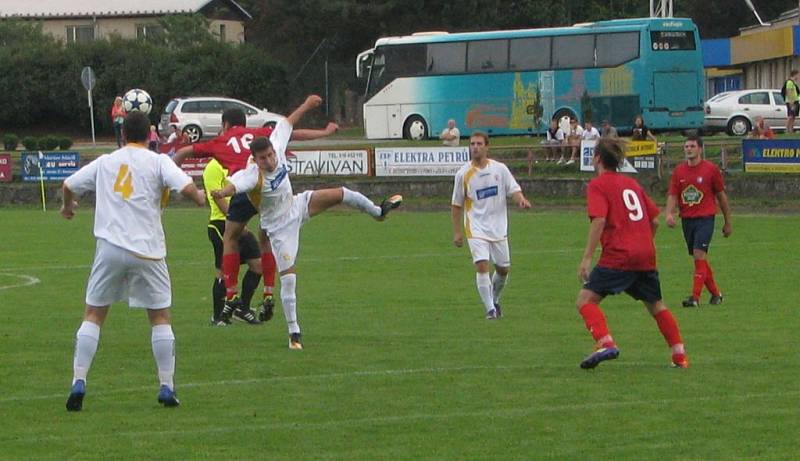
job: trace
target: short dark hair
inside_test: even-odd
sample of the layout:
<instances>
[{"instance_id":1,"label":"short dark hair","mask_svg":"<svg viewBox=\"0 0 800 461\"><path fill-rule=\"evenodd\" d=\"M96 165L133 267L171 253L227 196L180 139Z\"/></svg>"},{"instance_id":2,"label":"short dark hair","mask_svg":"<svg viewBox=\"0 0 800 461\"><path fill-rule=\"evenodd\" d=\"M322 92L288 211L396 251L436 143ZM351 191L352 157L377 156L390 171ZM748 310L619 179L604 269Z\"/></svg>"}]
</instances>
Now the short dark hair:
<instances>
[{"instance_id":1,"label":"short dark hair","mask_svg":"<svg viewBox=\"0 0 800 461\"><path fill-rule=\"evenodd\" d=\"M271 142L268 138L264 137L258 137L253 140L250 145L250 149L253 154L263 151L267 150L273 147Z\"/></svg>"},{"instance_id":2,"label":"short dark hair","mask_svg":"<svg viewBox=\"0 0 800 461\"><path fill-rule=\"evenodd\" d=\"M691 135L693 136L688 136L685 141L692 141L696 142L699 147L703 148L703 141L701 137L697 135Z\"/></svg>"},{"instance_id":3,"label":"short dark hair","mask_svg":"<svg viewBox=\"0 0 800 461\"><path fill-rule=\"evenodd\" d=\"M244 111L240 108L230 108L223 111L222 116L222 124L228 123L228 125L232 127L237 126L246 126L246 116Z\"/></svg>"},{"instance_id":4,"label":"short dark hair","mask_svg":"<svg viewBox=\"0 0 800 461\"><path fill-rule=\"evenodd\" d=\"M605 169L610 170L616 170L622 162L624 158L624 144L622 140L611 138L600 138L595 146L594 155L598 156Z\"/></svg>"},{"instance_id":5,"label":"short dark hair","mask_svg":"<svg viewBox=\"0 0 800 461\"><path fill-rule=\"evenodd\" d=\"M128 113L123 123L123 130L126 142L133 142L142 143L146 142L149 137L150 131L150 122L147 115L140 111L133 111Z\"/></svg>"},{"instance_id":6,"label":"short dark hair","mask_svg":"<svg viewBox=\"0 0 800 461\"><path fill-rule=\"evenodd\" d=\"M484 142L488 147L489 143L489 135L481 131L475 131L470 135L470 139L472 137L480 137L484 139Z\"/></svg>"}]
</instances>

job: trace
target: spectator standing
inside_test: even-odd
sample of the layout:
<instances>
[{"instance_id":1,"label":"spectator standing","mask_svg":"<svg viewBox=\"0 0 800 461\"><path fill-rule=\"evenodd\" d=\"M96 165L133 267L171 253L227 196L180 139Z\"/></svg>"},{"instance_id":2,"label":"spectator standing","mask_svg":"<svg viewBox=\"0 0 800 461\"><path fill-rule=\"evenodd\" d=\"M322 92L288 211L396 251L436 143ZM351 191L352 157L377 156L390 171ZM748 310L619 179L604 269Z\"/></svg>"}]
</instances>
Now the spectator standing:
<instances>
[{"instance_id":1,"label":"spectator standing","mask_svg":"<svg viewBox=\"0 0 800 461\"><path fill-rule=\"evenodd\" d=\"M122 97L116 96L111 111L111 116L112 124L118 148L123 146L122 129L123 123L127 114L126 113L122 105Z\"/></svg>"},{"instance_id":2,"label":"spectator standing","mask_svg":"<svg viewBox=\"0 0 800 461\"><path fill-rule=\"evenodd\" d=\"M792 69L789 77L785 83L783 91L782 91L787 108L787 120L786 129L787 133L793 133L795 118L800 110L800 95L798 89L797 80L800 75L800 70Z\"/></svg>"},{"instance_id":3,"label":"spectator standing","mask_svg":"<svg viewBox=\"0 0 800 461\"><path fill-rule=\"evenodd\" d=\"M456 126L455 119L448 119L448 125L441 133L439 137L443 142L443 145L451 147L455 147L459 146L460 138L460 131Z\"/></svg>"},{"instance_id":4,"label":"spectator standing","mask_svg":"<svg viewBox=\"0 0 800 461\"><path fill-rule=\"evenodd\" d=\"M648 140L656 142L658 140L647 127L644 123L643 117L641 115L637 115L634 119L633 126L632 141L644 141Z\"/></svg>"}]
</instances>

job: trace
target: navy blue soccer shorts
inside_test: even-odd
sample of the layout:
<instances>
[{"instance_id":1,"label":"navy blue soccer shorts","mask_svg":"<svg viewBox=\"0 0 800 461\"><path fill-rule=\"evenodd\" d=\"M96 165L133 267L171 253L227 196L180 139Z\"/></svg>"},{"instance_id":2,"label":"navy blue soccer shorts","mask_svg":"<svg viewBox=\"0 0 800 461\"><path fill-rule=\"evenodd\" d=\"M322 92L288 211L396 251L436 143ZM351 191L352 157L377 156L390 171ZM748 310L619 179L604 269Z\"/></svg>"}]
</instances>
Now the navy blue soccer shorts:
<instances>
[{"instance_id":1,"label":"navy blue soccer shorts","mask_svg":"<svg viewBox=\"0 0 800 461\"><path fill-rule=\"evenodd\" d=\"M616 295L623 291L635 299L650 303L654 303L662 299L659 277L657 271L627 271L595 266L589 276L589 280L583 284L583 288L590 290L601 296Z\"/></svg>"},{"instance_id":2,"label":"navy blue soccer shorts","mask_svg":"<svg viewBox=\"0 0 800 461\"><path fill-rule=\"evenodd\" d=\"M688 252L691 255L695 249L701 250L708 253L714 230L715 222L715 216L709 216L711 217L682 218L682 227L685 241L686 241Z\"/></svg>"},{"instance_id":3,"label":"navy blue soccer shorts","mask_svg":"<svg viewBox=\"0 0 800 461\"><path fill-rule=\"evenodd\" d=\"M227 218L229 221L242 223L246 223L254 216L258 214L258 211L252 203L246 193L238 193L233 195L229 203Z\"/></svg>"}]
</instances>

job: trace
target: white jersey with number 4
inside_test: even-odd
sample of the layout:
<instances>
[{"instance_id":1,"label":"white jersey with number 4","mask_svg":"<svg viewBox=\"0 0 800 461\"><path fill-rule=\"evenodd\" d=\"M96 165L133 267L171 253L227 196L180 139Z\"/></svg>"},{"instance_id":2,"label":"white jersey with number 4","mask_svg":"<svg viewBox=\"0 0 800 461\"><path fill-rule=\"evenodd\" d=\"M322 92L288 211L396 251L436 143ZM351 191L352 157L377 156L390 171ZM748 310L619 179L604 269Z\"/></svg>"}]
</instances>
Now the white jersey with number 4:
<instances>
[{"instance_id":1,"label":"white jersey with number 4","mask_svg":"<svg viewBox=\"0 0 800 461\"><path fill-rule=\"evenodd\" d=\"M94 191L96 196L94 236L140 256L151 259L163 259L166 255L166 245L161 219L162 201L166 196L166 187L179 192L192 182L192 178L185 173L166 155L157 154L142 147L130 144L109 154L102 155L66 179L65 184L73 193L80 195L88 191Z\"/></svg>"},{"instance_id":2,"label":"white jersey with number 4","mask_svg":"<svg viewBox=\"0 0 800 461\"><path fill-rule=\"evenodd\" d=\"M482 169L474 166L472 162L467 163L456 173L451 204L462 207L464 214L464 230L466 238L477 238L492 241L499 241L507 238L507 218L506 197L522 190L507 167L502 163L489 159L486 167Z\"/></svg>"},{"instance_id":3,"label":"white jersey with number 4","mask_svg":"<svg viewBox=\"0 0 800 461\"><path fill-rule=\"evenodd\" d=\"M282 119L277 124L269 138L277 157L277 168L271 172L261 171L255 163L250 163L247 168L234 174L228 179L235 187L237 193L250 191L257 187L261 179L260 214L260 227L269 234L284 226L294 199L293 191L289 177L289 167L286 156L286 149L291 137L293 127L286 119Z\"/></svg>"}]
</instances>

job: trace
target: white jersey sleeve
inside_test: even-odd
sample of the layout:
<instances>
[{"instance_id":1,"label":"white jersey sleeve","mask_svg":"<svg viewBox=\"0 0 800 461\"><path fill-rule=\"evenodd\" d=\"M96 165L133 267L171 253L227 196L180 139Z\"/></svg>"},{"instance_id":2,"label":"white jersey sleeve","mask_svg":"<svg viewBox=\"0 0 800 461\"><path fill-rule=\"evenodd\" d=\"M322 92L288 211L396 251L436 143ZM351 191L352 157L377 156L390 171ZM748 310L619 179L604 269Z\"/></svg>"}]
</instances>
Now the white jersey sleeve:
<instances>
[{"instance_id":1,"label":"white jersey sleeve","mask_svg":"<svg viewBox=\"0 0 800 461\"><path fill-rule=\"evenodd\" d=\"M76 195L81 195L88 191L95 191L97 183L97 173L100 164L106 156L105 154L81 168L66 179L64 182L69 189Z\"/></svg>"},{"instance_id":2,"label":"white jersey sleeve","mask_svg":"<svg viewBox=\"0 0 800 461\"><path fill-rule=\"evenodd\" d=\"M254 189L258 184L260 173L257 164L253 163L249 163L246 168L238 171L227 180L234 185L236 193L248 192Z\"/></svg>"},{"instance_id":3,"label":"white jersey sleeve","mask_svg":"<svg viewBox=\"0 0 800 461\"><path fill-rule=\"evenodd\" d=\"M177 192L181 191L193 181L191 177L187 174L179 167L166 155L159 155L158 160L164 187L168 187Z\"/></svg>"},{"instance_id":4,"label":"white jersey sleeve","mask_svg":"<svg viewBox=\"0 0 800 461\"><path fill-rule=\"evenodd\" d=\"M464 175L465 169L461 168L456 174L454 180L453 192L451 202L451 204L456 206L463 207L465 200L465 194L463 180L464 182Z\"/></svg>"},{"instance_id":5,"label":"white jersey sleeve","mask_svg":"<svg viewBox=\"0 0 800 461\"><path fill-rule=\"evenodd\" d=\"M280 163L286 163L286 149L290 140L293 129L293 126L284 118L279 121L275 127L275 128L270 136L270 140Z\"/></svg>"},{"instance_id":6,"label":"white jersey sleeve","mask_svg":"<svg viewBox=\"0 0 800 461\"><path fill-rule=\"evenodd\" d=\"M515 193L522 190L521 188L506 165L498 162L499 165L502 165L504 183L505 187L505 195L510 196Z\"/></svg>"}]
</instances>

